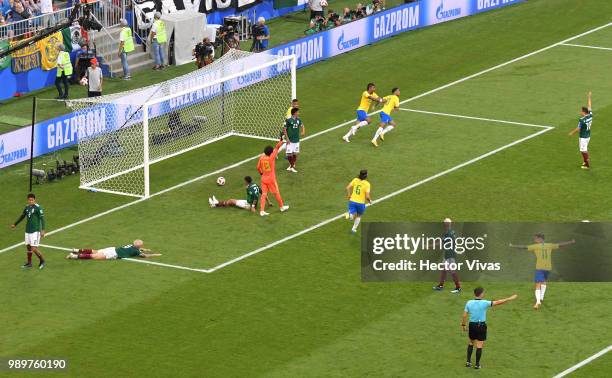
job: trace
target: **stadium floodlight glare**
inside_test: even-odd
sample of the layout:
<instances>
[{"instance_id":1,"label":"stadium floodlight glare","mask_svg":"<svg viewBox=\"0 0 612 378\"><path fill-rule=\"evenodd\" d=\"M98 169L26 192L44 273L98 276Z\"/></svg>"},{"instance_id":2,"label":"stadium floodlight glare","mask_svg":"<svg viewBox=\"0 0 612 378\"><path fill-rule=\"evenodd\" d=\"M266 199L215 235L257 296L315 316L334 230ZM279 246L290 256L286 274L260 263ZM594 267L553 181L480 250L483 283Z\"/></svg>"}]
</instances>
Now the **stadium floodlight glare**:
<instances>
[{"instance_id":1,"label":"stadium floodlight glare","mask_svg":"<svg viewBox=\"0 0 612 378\"><path fill-rule=\"evenodd\" d=\"M230 136L277 140L288 107L292 98L296 98L296 55L278 56L267 53L254 53L232 50L212 64L186 75L158 84L136 90L92 98L69 100L68 104L75 112L75 119L78 136L79 157L81 173L80 188L116 194L148 198L150 194L150 165L179 155Z\"/></svg>"}]
</instances>

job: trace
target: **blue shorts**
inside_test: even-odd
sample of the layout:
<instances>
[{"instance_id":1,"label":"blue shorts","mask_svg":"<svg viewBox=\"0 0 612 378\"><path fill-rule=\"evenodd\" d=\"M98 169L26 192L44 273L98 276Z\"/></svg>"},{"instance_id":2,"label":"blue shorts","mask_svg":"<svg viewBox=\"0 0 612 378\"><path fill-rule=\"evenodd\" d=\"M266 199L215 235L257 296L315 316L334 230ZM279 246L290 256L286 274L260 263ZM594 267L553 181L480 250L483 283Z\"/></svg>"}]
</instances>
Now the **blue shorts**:
<instances>
[{"instance_id":1,"label":"blue shorts","mask_svg":"<svg viewBox=\"0 0 612 378\"><path fill-rule=\"evenodd\" d=\"M357 120L360 121L364 121L366 120L368 116L366 112L367 111L361 110L357 110Z\"/></svg>"},{"instance_id":2,"label":"blue shorts","mask_svg":"<svg viewBox=\"0 0 612 378\"><path fill-rule=\"evenodd\" d=\"M535 274L534 282L543 282L547 281L548 276L550 272L551 271L545 270L537 270L536 269Z\"/></svg>"},{"instance_id":3,"label":"blue shorts","mask_svg":"<svg viewBox=\"0 0 612 378\"><path fill-rule=\"evenodd\" d=\"M391 116L381 111L380 114L380 118L382 123L389 124L392 120Z\"/></svg>"},{"instance_id":4,"label":"blue shorts","mask_svg":"<svg viewBox=\"0 0 612 378\"><path fill-rule=\"evenodd\" d=\"M359 203L351 201L349 201L348 204L348 210L349 214L357 214L361 216L365 212L366 206L364 203Z\"/></svg>"}]
</instances>

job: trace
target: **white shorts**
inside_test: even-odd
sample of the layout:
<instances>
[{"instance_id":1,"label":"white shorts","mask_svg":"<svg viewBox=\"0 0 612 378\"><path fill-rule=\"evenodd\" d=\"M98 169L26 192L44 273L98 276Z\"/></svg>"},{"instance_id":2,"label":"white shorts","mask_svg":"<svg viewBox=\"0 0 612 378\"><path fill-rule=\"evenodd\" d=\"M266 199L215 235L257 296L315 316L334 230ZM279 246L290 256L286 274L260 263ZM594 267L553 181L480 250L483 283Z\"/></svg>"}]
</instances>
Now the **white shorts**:
<instances>
[{"instance_id":1,"label":"white shorts","mask_svg":"<svg viewBox=\"0 0 612 378\"><path fill-rule=\"evenodd\" d=\"M588 145L590 140L590 136L589 138L579 138L579 146L580 152L587 152L588 150Z\"/></svg>"},{"instance_id":2,"label":"white shorts","mask_svg":"<svg viewBox=\"0 0 612 378\"><path fill-rule=\"evenodd\" d=\"M40 232L35 232L33 233L25 233L25 244L34 247L38 247L40 242Z\"/></svg>"},{"instance_id":3,"label":"white shorts","mask_svg":"<svg viewBox=\"0 0 612 378\"><path fill-rule=\"evenodd\" d=\"M109 247L107 248L101 249L96 252L101 253L105 255L106 259L117 259L118 255L117 257L116 249L113 247Z\"/></svg>"},{"instance_id":4,"label":"white shorts","mask_svg":"<svg viewBox=\"0 0 612 378\"><path fill-rule=\"evenodd\" d=\"M287 142L286 153L288 155L292 154L296 154L300 152L300 142L294 143Z\"/></svg>"},{"instance_id":5,"label":"white shorts","mask_svg":"<svg viewBox=\"0 0 612 378\"><path fill-rule=\"evenodd\" d=\"M236 200L236 207L237 207L245 209L250 209L251 207L251 205L246 201L248 200Z\"/></svg>"}]
</instances>

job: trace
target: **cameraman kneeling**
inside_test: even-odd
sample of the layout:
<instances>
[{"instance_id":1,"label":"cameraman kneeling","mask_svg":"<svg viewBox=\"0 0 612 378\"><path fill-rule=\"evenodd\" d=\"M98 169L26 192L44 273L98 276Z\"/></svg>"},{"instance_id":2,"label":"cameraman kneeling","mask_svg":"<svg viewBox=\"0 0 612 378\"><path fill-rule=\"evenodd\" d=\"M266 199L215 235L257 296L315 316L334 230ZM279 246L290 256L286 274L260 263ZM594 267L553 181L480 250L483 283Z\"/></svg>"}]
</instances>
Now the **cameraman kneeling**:
<instances>
[{"instance_id":1,"label":"cameraman kneeling","mask_svg":"<svg viewBox=\"0 0 612 378\"><path fill-rule=\"evenodd\" d=\"M266 50L268 46L268 42L270 35L269 29L267 25L265 25L265 17L259 17L257 25L253 26L253 38L254 38L252 51L258 52Z\"/></svg>"},{"instance_id":2,"label":"cameraman kneeling","mask_svg":"<svg viewBox=\"0 0 612 378\"><path fill-rule=\"evenodd\" d=\"M193 55L195 56L196 60L196 64L198 68L201 68L208 64L212 63L214 55L214 45L210 42L209 38L204 38L202 42L198 43L195 47L193 51Z\"/></svg>"}]
</instances>

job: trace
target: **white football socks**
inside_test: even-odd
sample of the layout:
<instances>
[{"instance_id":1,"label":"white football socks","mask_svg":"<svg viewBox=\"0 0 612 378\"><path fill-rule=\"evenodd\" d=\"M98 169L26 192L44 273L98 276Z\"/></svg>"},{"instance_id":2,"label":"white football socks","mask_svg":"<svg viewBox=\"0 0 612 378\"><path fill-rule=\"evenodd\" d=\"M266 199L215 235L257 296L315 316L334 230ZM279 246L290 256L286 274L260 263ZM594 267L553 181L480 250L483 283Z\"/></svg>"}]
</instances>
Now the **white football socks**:
<instances>
[{"instance_id":1,"label":"white football socks","mask_svg":"<svg viewBox=\"0 0 612 378\"><path fill-rule=\"evenodd\" d=\"M387 125L389 126L386 126L382 132L382 135L384 135L390 131L395 127L391 125Z\"/></svg>"},{"instance_id":2,"label":"white football socks","mask_svg":"<svg viewBox=\"0 0 612 378\"><path fill-rule=\"evenodd\" d=\"M546 291L547 285L541 284L540 289L540 297L542 301L544 298L545 293Z\"/></svg>"},{"instance_id":3,"label":"white football socks","mask_svg":"<svg viewBox=\"0 0 612 378\"><path fill-rule=\"evenodd\" d=\"M536 304L541 304L541 291L539 288L535 290Z\"/></svg>"},{"instance_id":4,"label":"white football socks","mask_svg":"<svg viewBox=\"0 0 612 378\"><path fill-rule=\"evenodd\" d=\"M353 229L352 227L353 232L356 232L360 222L361 218L362 217L356 217L354 221Z\"/></svg>"},{"instance_id":5,"label":"white football socks","mask_svg":"<svg viewBox=\"0 0 612 378\"><path fill-rule=\"evenodd\" d=\"M383 128L380 127L378 128L377 129L373 139L376 140L377 140L383 131Z\"/></svg>"}]
</instances>

